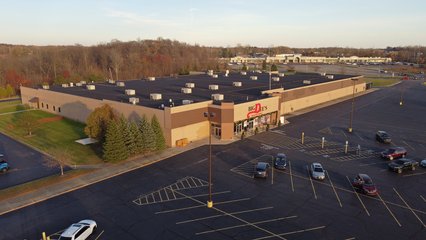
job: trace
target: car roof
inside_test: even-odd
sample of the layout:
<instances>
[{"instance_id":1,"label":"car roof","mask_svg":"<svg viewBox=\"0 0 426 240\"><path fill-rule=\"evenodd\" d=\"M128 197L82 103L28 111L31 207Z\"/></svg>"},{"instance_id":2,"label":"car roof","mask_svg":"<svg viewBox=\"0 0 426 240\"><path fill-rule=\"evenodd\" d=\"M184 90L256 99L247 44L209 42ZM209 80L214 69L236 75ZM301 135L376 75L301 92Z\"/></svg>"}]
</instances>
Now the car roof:
<instances>
[{"instance_id":1,"label":"car roof","mask_svg":"<svg viewBox=\"0 0 426 240\"><path fill-rule=\"evenodd\" d=\"M286 154L282 153L278 153L277 156L278 157L286 157Z\"/></svg>"},{"instance_id":2,"label":"car roof","mask_svg":"<svg viewBox=\"0 0 426 240\"><path fill-rule=\"evenodd\" d=\"M387 134L387 132L382 130L378 130L380 131L377 131L377 133L382 134Z\"/></svg>"},{"instance_id":3,"label":"car roof","mask_svg":"<svg viewBox=\"0 0 426 240\"><path fill-rule=\"evenodd\" d=\"M259 167L266 167L268 164L265 162L258 162L257 165Z\"/></svg>"},{"instance_id":4,"label":"car roof","mask_svg":"<svg viewBox=\"0 0 426 240\"><path fill-rule=\"evenodd\" d=\"M363 174L361 173L357 175L359 176L359 177L363 179L367 179L371 180L371 179L367 174Z\"/></svg>"},{"instance_id":5,"label":"car roof","mask_svg":"<svg viewBox=\"0 0 426 240\"><path fill-rule=\"evenodd\" d=\"M78 223L74 223L76 224L73 224L62 233L61 236L66 237L72 237L83 225Z\"/></svg>"},{"instance_id":6,"label":"car roof","mask_svg":"<svg viewBox=\"0 0 426 240\"><path fill-rule=\"evenodd\" d=\"M313 168L314 167L318 167L322 168L322 165L319 163L312 163Z\"/></svg>"}]
</instances>

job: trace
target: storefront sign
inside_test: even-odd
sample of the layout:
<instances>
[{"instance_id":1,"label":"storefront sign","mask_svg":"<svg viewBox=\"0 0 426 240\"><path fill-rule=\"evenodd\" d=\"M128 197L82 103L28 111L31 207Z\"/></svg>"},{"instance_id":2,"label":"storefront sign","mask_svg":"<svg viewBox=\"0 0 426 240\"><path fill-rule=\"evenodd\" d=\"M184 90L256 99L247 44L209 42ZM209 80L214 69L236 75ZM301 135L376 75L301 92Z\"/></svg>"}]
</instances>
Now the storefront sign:
<instances>
[{"instance_id":1,"label":"storefront sign","mask_svg":"<svg viewBox=\"0 0 426 240\"><path fill-rule=\"evenodd\" d=\"M253 106L249 106L248 108L247 119L251 118L252 117L257 116L262 114L262 111L266 111L268 108L267 106L263 106L259 103L257 103Z\"/></svg>"}]
</instances>

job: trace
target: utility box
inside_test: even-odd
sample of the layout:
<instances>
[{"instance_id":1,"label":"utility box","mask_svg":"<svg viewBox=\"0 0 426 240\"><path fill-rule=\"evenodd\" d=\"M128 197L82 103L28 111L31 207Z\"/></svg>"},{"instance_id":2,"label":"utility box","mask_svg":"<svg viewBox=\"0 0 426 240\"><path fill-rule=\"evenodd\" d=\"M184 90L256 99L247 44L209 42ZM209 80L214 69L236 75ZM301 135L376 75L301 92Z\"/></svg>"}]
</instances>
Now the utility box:
<instances>
[{"instance_id":1,"label":"utility box","mask_svg":"<svg viewBox=\"0 0 426 240\"><path fill-rule=\"evenodd\" d=\"M218 90L219 88L219 86L217 85L209 85L209 89L212 90Z\"/></svg>"},{"instance_id":2,"label":"utility box","mask_svg":"<svg viewBox=\"0 0 426 240\"><path fill-rule=\"evenodd\" d=\"M161 100L162 98L162 94L158 93L151 93L150 95L150 99L153 100Z\"/></svg>"},{"instance_id":3,"label":"utility box","mask_svg":"<svg viewBox=\"0 0 426 240\"><path fill-rule=\"evenodd\" d=\"M133 89L126 89L125 92L126 95L135 95L135 90Z\"/></svg>"},{"instance_id":4,"label":"utility box","mask_svg":"<svg viewBox=\"0 0 426 240\"><path fill-rule=\"evenodd\" d=\"M90 85L86 85L87 90L95 90L95 85L94 85L88 84Z\"/></svg>"},{"instance_id":5,"label":"utility box","mask_svg":"<svg viewBox=\"0 0 426 240\"><path fill-rule=\"evenodd\" d=\"M123 82L116 82L116 86L121 87L125 87L125 83Z\"/></svg>"},{"instance_id":6,"label":"utility box","mask_svg":"<svg viewBox=\"0 0 426 240\"><path fill-rule=\"evenodd\" d=\"M150 81L155 81L157 79L154 77L148 77L147 80Z\"/></svg>"},{"instance_id":7,"label":"utility box","mask_svg":"<svg viewBox=\"0 0 426 240\"><path fill-rule=\"evenodd\" d=\"M224 95L222 94L213 94L211 95L213 100L218 101L222 101L224 99Z\"/></svg>"},{"instance_id":8,"label":"utility box","mask_svg":"<svg viewBox=\"0 0 426 240\"><path fill-rule=\"evenodd\" d=\"M195 87L195 83L186 83L185 86L187 88L194 88Z\"/></svg>"},{"instance_id":9,"label":"utility box","mask_svg":"<svg viewBox=\"0 0 426 240\"><path fill-rule=\"evenodd\" d=\"M242 86L242 82L233 82L233 86L236 87L241 87Z\"/></svg>"},{"instance_id":10,"label":"utility box","mask_svg":"<svg viewBox=\"0 0 426 240\"><path fill-rule=\"evenodd\" d=\"M190 88L183 88L182 87L181 92L187 94L191 94L192 93L192 89Z\"/></svg>"},{"instance_id":11,"label":"utility box","mask_svg":"<svg viewBox=\"0 0 426 240\"><path fill-rule=\"evenodd\" d=\"M257 80L259 78L256 76L250 76L250 79L253 80Z\"/></svg>"},{"instance_id":12,"label":"utility box","mask_svg":"<svg viewBox=\"0 0 426 240\"><path fill-rule=\"evenodd\" d=\"M278 77L272 77L272 81L277 82L279 82L280 78Z\"/></svg>"},{"instance_id":13,"label":"utility box","mask_svg":"<svg viewBox=\"0 0 426 240\"><path fill-rule=\"evenodd\" d=\"M129 102L135 105L135 104L139 103L139 98L134 97L130 97L132 98L129 98Z\"/></svg>"}]
</instances>

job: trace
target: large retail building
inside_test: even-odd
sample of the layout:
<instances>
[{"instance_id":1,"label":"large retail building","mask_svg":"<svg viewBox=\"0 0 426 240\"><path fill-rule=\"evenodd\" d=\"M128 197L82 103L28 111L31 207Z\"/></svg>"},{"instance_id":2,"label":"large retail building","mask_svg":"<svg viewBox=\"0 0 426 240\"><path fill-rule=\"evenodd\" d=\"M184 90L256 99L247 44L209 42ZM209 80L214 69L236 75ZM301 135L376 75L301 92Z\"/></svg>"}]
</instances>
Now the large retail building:
<instances>
[{"instance_id":1,"label":"large retail building","mask_svg":"<svg viewBox=\"0 0 426 240\"><path fill-rule=\"evenodd\" d=\"M249 131L264 130L269 125L277 125L279 121L283 121L283 116L298 110L366 90L366 85L361 76L314 74L303 74L285 75L281 73L270 74L259 72L223 73L214 73L210 71L206 74L161 78L149 78L141 80L133 80L117 82L111 80L104 83L92 83L88 84L84 82L65 84L61 86L45 86L38 88L21 87L22 102L38 109L56 114L79 121L85 122L90 113L96 108L106 104L110 105L118 114L122 114L130 120L136 120L144 115L150 119L155 114L163 129L167 145L176 146L178 142L199 140L209 136L209 121L211 125L212 134L219 139L225 140L241 136L242 132Z\"/></svg>"}]
</instances>

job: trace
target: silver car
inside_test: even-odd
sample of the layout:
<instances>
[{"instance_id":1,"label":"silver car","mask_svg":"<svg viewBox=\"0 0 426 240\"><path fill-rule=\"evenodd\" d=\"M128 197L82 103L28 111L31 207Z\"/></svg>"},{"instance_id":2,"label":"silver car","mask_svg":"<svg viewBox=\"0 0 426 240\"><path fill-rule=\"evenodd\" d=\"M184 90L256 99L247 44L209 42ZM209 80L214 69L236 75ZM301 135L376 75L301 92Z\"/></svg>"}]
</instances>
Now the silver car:
<instances>
[{"instance_id":1,"label":"silver car","mask_svg":"<svg viewBox=\"0 0 426 240\"><path fill-rule=\"evenodd\" d=\"M312 163L310 167L310 171L312 178L319 180L324 180L325 178L325 171L320 163Z\"/></svg>"}]
</instances>

